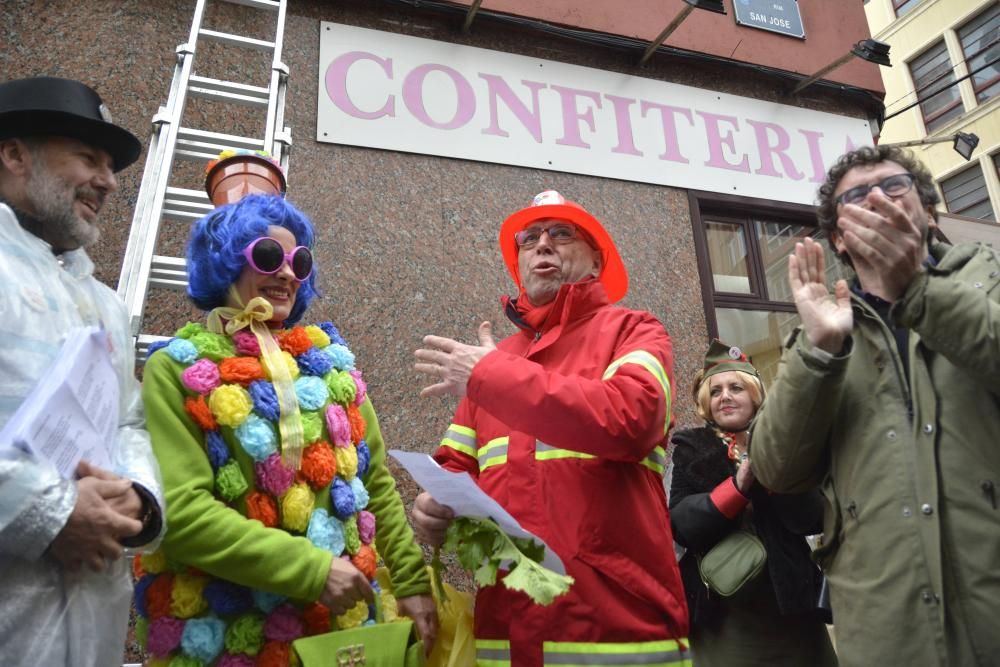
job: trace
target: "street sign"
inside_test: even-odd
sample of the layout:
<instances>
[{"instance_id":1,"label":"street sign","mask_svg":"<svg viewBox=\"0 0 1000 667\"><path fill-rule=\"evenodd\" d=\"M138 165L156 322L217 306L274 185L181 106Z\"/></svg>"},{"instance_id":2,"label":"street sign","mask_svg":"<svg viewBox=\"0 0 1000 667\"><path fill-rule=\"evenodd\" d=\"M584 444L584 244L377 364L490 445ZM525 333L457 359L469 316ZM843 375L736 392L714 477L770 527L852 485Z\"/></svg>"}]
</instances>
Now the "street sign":
<instances>
[{"instance_id":1,"label":"street sign","mask_svg":"<svg viewBox=\"0 0 1000 667\"><path fill-rule=\"evenodd\" d=\"M805 35L797 0L732 0L737 24L775 32L803 39Z\"/></svg>"}]
</instances>

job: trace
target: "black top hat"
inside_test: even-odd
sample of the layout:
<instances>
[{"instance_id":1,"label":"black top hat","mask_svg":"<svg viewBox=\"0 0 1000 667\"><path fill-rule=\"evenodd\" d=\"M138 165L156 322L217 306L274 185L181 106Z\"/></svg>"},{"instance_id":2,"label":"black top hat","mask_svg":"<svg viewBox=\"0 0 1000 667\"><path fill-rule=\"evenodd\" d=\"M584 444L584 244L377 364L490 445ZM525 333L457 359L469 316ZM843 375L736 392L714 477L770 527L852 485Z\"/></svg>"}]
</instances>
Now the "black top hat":
<instances>
[{"instance_id":1,"label":"black top hat","mask_svg":"<svg viewBox=\"0 0 1000 667\"><path fill-rule=\"evenodd\" d=\"M73 138L106 151L111 155L116 173L138 160L142 148L140 140L130 132L112 123L111 116L98 94L91 88L77 81L50 77L37 77L0 83L0 140L32 136L60 136Z\"/></svg>"}]
</instances>

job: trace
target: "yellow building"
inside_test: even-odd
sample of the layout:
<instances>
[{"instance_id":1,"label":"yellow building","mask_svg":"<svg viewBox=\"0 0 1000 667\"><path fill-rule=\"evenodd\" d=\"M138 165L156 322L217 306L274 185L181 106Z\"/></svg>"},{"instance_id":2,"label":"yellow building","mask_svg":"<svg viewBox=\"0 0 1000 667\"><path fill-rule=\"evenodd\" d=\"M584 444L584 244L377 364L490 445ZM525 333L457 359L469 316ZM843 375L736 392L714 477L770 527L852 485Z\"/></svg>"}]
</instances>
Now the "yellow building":
<instances>
[{"instance_id":1,"label":"yellow building","mask_svg":"<svg viewBox=\"0 0 1000 667\"><path fill-rule=\"evenodd\" d=\"M942 196L941 210L955 215L991 221L1000 221L1000 12L1000 3L996 0L865 0L865 10L873 38L891 45L892 67L881 67L886 93L886 120L879 138L881 144L940 138L940 143L913 147L914 152L930 168ZM981 139L969 161L958 154L948 139L959 132L973 133Z\"/></svg>"}]
</instances>

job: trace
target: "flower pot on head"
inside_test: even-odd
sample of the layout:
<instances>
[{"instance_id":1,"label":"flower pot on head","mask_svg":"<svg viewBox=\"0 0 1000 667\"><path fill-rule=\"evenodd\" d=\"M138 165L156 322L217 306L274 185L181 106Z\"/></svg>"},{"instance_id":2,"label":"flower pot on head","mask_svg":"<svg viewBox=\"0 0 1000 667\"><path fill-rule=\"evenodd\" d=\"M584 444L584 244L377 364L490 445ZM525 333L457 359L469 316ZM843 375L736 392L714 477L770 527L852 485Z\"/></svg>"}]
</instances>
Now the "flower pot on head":
<instances>
[{"instance_id":1,"label":"flower pot on head","mask_svg":"<svg viewBox=\"0 0 1000 667\"><path fill-rule=\"evenodd\" d=\"M262 194L283 196L286 190L286 181L281 168L266 158L255 155L235 155L218 161L207 171L205 187L209 197L216 208L237 201L250 194Z\"/></svg>"}]
</instances>

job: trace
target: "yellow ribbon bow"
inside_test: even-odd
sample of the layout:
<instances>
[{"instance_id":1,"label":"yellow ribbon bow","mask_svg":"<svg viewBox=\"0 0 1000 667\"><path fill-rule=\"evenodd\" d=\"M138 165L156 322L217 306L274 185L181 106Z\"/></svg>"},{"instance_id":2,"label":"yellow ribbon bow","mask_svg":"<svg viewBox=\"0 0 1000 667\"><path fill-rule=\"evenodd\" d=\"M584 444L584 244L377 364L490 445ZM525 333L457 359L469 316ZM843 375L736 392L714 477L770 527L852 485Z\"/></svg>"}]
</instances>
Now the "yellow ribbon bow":
<instances>
[{"instance_id":1,"label":"yellow ribbon bow","mask_svg":"<svg viewBox=\"0 0 1000 667\"><path fill-rule=\"evenodd\" d=\"M207 317L207 328L211 333L231 335L247 327L255 335L262 352L262 360L270 375L277 397L280 413L278 426L281 439L282 463L295 471L300 469L304 438L299 407L292 378L281 350L266 324L273 316L273 305L262 297L254 297L244 306L235 285L230 285L229 295L240 307L221 306L212 310Z\"/></svg>"}]
</instances>

